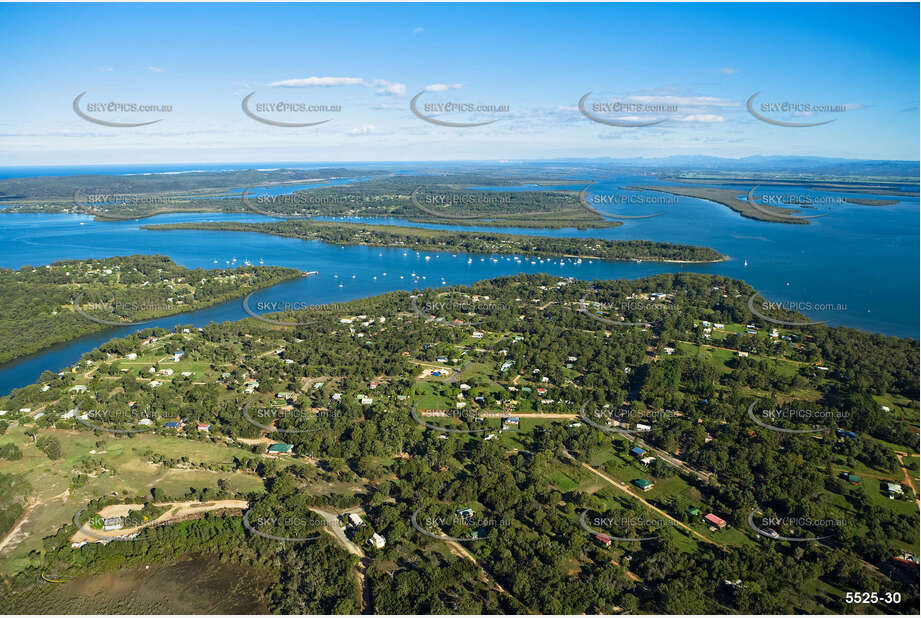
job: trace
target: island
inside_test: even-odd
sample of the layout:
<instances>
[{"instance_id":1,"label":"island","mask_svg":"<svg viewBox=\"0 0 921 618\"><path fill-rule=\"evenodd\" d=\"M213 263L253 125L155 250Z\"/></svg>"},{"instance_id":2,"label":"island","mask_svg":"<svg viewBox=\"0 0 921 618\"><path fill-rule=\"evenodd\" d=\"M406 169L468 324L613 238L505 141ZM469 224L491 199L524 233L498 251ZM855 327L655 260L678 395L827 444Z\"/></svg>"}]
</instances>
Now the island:
<instances>
[{"instance_id":1,"label":"island","mask_svg":"<svg viewBox=\"0 0 921 618\"><path fill-rule=\"evenodd\" d=\"M565 257L569 258L694 263L705 263L722 261L728 258L710 248L651 241L617 241L604 239L559 237L445 230L385 225L307 220L298 219L271 223L213 222L148 225L142 227L151 230L201 230L260 233L311 240L317 240L330 244L399 248L417 251L442 251L458 253L519 255L539 257Z\"/></svg>"},{"instance_id":2,"label":"island","mask_svg":"<svg viewBox=\"0 0 921 618\"><path fill-rule=\"evenodd\" d=\"M25 266L17 270L0 269L0 288L4 291L5 309L0 316L0 364L86 335L122 326L129 326L157 318L196 310L233 299L286 280L303 276L299 270L281 267L245 265L230 269L189 269L176 265L169 257L157 255L134 255L94 260L64 260L41 266Z\"/></svg>"}]
</instances>

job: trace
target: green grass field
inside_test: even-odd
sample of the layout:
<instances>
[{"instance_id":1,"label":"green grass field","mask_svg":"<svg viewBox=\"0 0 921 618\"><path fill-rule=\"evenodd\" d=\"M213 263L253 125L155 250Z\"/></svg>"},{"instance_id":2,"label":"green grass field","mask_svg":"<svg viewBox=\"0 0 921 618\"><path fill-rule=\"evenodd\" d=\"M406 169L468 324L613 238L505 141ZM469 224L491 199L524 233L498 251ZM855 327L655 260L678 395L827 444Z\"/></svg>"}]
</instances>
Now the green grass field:
<instances>
[{"instance_id":1,"label":"green grass field","mask_svg":"<svg viewBox=\"0 0 921 618\"><path fill-rule=\"evenodd\" d=\"M47 435L53 436L61 443L62 458L53 462L34 446L31 438L25 435L26 427L12 427L0 439L0 444L13 443L22 448L23 458L17 461L3 461L4 472L24 475L34 490L31 499L37 504L27 512L27 520L19 530L26 535L5 549L0 556L0 573L12 573L26 565L29 551L42 549L41 539L71 521L74 515L91 499L116 492L122 497L128 495L147 495L154 486L164 495L180 497L193 488L210 488L216 492L218 479L227 480L229 491L242 494L262 490L263 482L254 474L239 472L220 472L198 469L169 469L162 465L149 463L148 451L177 459L185 456L193 463L230 464L235 455L251 457L251 451L216 443L150 434L137 434L131 438L117 438L111 435L97 436L89 432L57 430L37 430L38 438ZM71 490L71 481L75 468L87 457L99 460L106 471L94 473L83 487Z\"/></svg>"}]
</instances>

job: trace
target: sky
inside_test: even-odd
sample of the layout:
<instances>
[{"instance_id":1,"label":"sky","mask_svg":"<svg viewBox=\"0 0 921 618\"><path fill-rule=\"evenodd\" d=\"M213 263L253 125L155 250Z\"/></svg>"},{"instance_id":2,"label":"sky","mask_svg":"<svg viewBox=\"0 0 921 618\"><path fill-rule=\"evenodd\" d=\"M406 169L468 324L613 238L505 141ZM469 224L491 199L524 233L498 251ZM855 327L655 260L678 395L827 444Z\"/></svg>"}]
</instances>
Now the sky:
<instances>
[{"instance_id":1,"label":"sky","mask_svg":"<svg viewBox=\"0 0 921 618\"><path fill-rule=\"evenodd\" d=\"M506 160L555 158L785 155L914 160L919 159L919 4L713 4L0 4L0 165L61 165L192 162ZM97 121L133 124L160 121L146 126L108 126ZM782 126L774 122L805 124L833 120L821 126ZM291 104L295 110L273 111L269 104ZM134 112L131 105L170 106ZM836 111L812 111L805 106L829 106ZM280 126L271 123L321 123L310 126ZM613 126L605 122L646 126Z\"/></svg>"}]
</instances>

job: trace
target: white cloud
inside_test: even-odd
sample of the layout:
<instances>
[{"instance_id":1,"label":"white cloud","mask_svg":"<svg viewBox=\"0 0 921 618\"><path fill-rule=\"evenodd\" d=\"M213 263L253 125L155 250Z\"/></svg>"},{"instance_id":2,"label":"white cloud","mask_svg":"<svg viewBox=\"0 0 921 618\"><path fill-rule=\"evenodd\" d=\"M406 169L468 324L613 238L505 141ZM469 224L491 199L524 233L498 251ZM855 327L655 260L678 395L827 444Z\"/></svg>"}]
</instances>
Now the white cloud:
<instances>
[{"instance_id":1,"label":"white cloud","mask_svg":"<svg viewBox=\"0 0 921 618\"><path fill-rule=\"evenodd\" d=\"M726 121L725 117L715 114L691 114L675 119L681 122L696 123L721 123Z\"/></svg>"},{"instance_id":2,"label":"white cloud","mask_svg":"<svg viewBox=\"0 0 921 618\"><path fill-rule=\"evenodd\" d=\"M738 69L731 67L723 67L718 70L718 73L719 72L726 75L734 75L738 73Z\"/></svg>"},{"instance_id":3,"label":"white cloud","mask_svg":"<svg viewBox=\"0 0 921 618\"><path fill-rule=\"evenodd\" d=\"M406 91L405 84L382 79L368 80L358 77L321 77L313 76L306 78L296 78L272 82L267 85L273 87L301 88L318 87L329 88L333 87L356 86L374 88L378 95L403 95Z\"/></svg>"},{"instance_id":4,"label":"white cloud","mask_svg":"<svg viewBox=\"0 0 921 618\"><path fill-rule=\"evenodd\" d=\"M406 91L406 85L401 83L390 82L386 80L377 79L372 83L372 87L377 88L376 93L380 95L404 95Z\"/></svg>"},{"instance_id":5,"label":"white cloud","mask_svg":"<svg viewBox=\"0 0 921 618\"><path fill-rule=\"evenodd\" d=\"M374 134L378 132L377 128L371 124L366 124L352 129L347 132L348 135L353 136L360 136Z\"/></svg>"},{"instance_id":6,"label":"white cloud","mask_svg":"<svg viewBox=\"0 0 921 618\"><path fill-rule=\"evenodd\" d=\"M451 84L436 83L428 85L424 88L424 91L429 92L440 92L445 91L451 89L456 89L463 88L464 84L459 83Z\"/></svg>"},{"instance_id":7,"label":"white cloud","mask_svg":"<svg viewBox=\"0 0 921 618\"><path fill-rule=\"evenodd\" d=\"M415 27L412 32L414 33L412 34L418 34L424 31L424 28L420 26L421 27Z\"/></svg>"},{"instance_id":8,"label":"white cloud","mask_svg":"<svg viewBox=\"0 0 921 618\"><path fill-rule=\"evenodd\" d=\"M294 88L305 87L335 87L357 85L363 86L367 85L364 79L355 77L310 77L306 78L297 78L273 82L267 85L273 87L290 87Z\"/></svg>"},{"instance_id":9,"label":"white cloud","mask_svg":"<svg viewBox=\"0 0 921 618\"><path fill-rule=\"evenodd\" d=\"M741 106L739 102L716 97L704 96L684 96L662 95L635 95L626 97L625 101L633 103L672 105L682 107L736 107Z\"/></svg>"},{"instance_id":10,"label":"white cloud","mask_svg":"<svg viewBox=\"0 0 921 618\"><path fill-rule=\"evenodd\" d=\"M149 66L148 69L149 71L157 73L161 73L164 72L164 69L154 66Z\"/></svg>"}]
</instances>

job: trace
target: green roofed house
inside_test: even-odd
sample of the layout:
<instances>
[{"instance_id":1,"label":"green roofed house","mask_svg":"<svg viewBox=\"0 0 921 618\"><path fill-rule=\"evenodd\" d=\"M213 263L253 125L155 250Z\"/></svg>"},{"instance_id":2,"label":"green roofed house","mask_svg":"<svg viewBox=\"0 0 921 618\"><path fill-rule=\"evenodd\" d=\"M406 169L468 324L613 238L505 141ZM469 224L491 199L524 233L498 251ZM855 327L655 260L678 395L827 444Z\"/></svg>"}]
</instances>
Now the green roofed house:
<instances>
[{"instance_id":1,"label":"green roofed house","mask_svg":"<svg viewBox=\"0 0 921 618\"><path fill-rule=\"evenodd\" d=\"M647 479L642 478L638 479L635 479L631 482L638 487L643 491L649 491L654 487L654 483Z\"/></svg>"},{"instance_id":2,"label":"green roofed house","mask_svg":"<svg viewBox=\"0 0 921 618\"><path fill-rule=\"evenodd\" d=\"M860 480L859 476L855 474L851 473L847 474L847 481L853 484L857 484L861 481Z\"/></svg>"},{"instance_id":3,"label":"green roofed house","mask_svg":"<svg viewBox=\"0 0 921 618\"><path fill-rule=\"evenodd\" d=\"M293 445L284 443L277 443L269 446L266 452L273 453L290 453L293 449Z\"/></svg>"},{"instance_id":4,"label":"green roofed house","mask_svg":"<svg viewBox=\"0 0 921 618\"><path fill-rule=\"evenodd\" d=\"M691 507L687 510L687 514L690 516L696 516L700 515L701 511L698 507Z\"/></svg>"}]
</instances>

